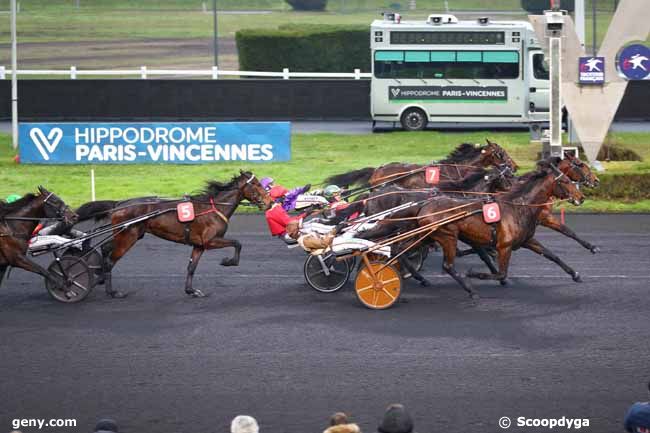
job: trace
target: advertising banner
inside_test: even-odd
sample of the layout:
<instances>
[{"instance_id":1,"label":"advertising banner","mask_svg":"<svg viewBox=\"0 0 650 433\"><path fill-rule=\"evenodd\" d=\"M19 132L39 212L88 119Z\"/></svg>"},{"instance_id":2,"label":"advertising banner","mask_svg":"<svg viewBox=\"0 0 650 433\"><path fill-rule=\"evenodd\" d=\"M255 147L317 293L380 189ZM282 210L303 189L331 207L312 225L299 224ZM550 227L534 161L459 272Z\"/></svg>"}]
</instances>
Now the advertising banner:
<instances>
[{"instance_id":1,"label":"advertising banner","mask_svg":"<svg viewBox=\"0 0 650 433\"><path fill-rule=\"evenodd\" d=\"M452 85L448 86L389 86L389 101L412 101L435 102L464 102L471 101L494 102L506 102L508 98L507 86L457 86Z\"/></svg>"},{"instance_id":2,"label":"advertising banner","mask_svg":"<svg viewBox=\"0 0 650 433\"><path fill-rule=\"evenodd\" d=\"M19 127L20 159L22 163L47 164L110 164L155 163L192 164L232 161L253 162L268 162L287 161L291 159L290 122L239 122L193 123L181 122L177 123L21 123Z\"/></svg>"}]
</instances>

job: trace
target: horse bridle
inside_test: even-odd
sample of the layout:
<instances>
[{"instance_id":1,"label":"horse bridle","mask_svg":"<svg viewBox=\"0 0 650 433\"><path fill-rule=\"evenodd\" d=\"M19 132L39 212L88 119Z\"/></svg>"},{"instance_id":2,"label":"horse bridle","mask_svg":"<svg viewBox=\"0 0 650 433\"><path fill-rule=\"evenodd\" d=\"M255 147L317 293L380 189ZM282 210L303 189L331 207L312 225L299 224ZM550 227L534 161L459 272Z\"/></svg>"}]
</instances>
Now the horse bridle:
<instances>
[{"instance_id":1,"label":"horse bridle","mask_svg":"<svg viewBox=\"0 0 650 433\"><path fill-rule=\"evenodd\" d=\"M263 204L263 200L259 193L256 191L254 191L254 197L256 201L258 201L257 207ZM252 172L251 175L246 181L244 187L251 184L256 178L256 177ZM244 175L246 175L245 172Z\"/></svg>"},{"instance_id":2,"label":"horse bridle","mask_svg":"<svg viewBox=\"0 0 650 433\"><path fill-rule=\"evenodd\" d=\"M53 196L56 197L53 192L49 192L48 196L42 201L45 207L49 206L49 207L54 209L56 216L54 219L62 221L66 219L65 215L66 211L70 210L70 207L60 199L57 199L61 202L57 205L49 201ZM48 217L46 211L46 216L49 220L53 218Z\"/></svg>"}]
</instances>

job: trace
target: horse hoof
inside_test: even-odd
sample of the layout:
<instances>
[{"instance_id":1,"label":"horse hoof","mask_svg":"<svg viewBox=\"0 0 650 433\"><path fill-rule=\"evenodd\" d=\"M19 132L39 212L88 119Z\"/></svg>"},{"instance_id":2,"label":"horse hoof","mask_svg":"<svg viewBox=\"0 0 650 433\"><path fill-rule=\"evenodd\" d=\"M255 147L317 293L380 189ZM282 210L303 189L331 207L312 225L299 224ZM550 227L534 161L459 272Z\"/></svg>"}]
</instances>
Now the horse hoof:
<instances>
[{"instance_id":1,"label":"horse hoof","mask_svg":"<svg viewBox=\"0 0 650 433\"><path fill-rule=\"evenodd\" d=\"M506 286L508 285L508 281L505 279L501 280L500 281L501 286Z\"/></svg>"},{"instance_id":2,"label":"horse hoof","mask_svg":"<svg viewBox=\"0 0 650 433\"><path fill-rule=\"evenodd\" d=\"M128 295L129 294L124 292L118 291L114 291L112 292L108 292L107 295L113 299L123 299L127 297Z\"/></svg>"},{"instance_id":3,"label":"horse hoof","mask_svg":"<svg viewBox=\"0 0 650 433\"><path fill-rule=\"evenodd\" d=\"M238 264L234 259L230 258L226 258L221 261L221 265L224 266L238 266Z\"/></svg>"},{"instance_id":4,"label":"horse hoof","mask_svg":"<svg viewBox=\"0 0 650 433\"><path fill-rule=\"evenodd\" d=\"M572 277L574 282L582 282L582 279L579 273L577 272L575 272Z\"/></svg>"},{"instance_id":5,"label":"horse hoof","mask_svg":"<svg viewBox=\"0 0 650 433\"><path fill-rule=\"evenodd\" d=\"M473 300L476 301L480 300L480 295L477 293L472 293L468 296Z\"/></svg>"},{"instance_id":6,"label":"horse hoof","mask_svg":"<svg viewBox=\"0 0 650 433\"><path fill-rule=\"evenodd\" d=\"M596 254L602 251L601 250L599 247L595 246L590 249L590 250L592 254Z\"/></svg>"},{"instance_id":7,"label":"horse hoof","mask_svg":"<svg viewBox=\"0 0 650 433\"><path fill-rule=\"evenodd\" d=\"M426 279L421 281L420 280L420 285L423 287L427 287L431 286L431 283L427 280Z\"/></svg>"},{"instance_id":8,"label":"horse hoof","mask_svg":"<svg viewBox=\"0 0 650 433\"><path fill-rule=\"evenodd\" d=\"M185 291L190 297L197 298L202 298L208 296L201 291L202 290L196 289L190 292Z\"/></svg>"}]
</instances>

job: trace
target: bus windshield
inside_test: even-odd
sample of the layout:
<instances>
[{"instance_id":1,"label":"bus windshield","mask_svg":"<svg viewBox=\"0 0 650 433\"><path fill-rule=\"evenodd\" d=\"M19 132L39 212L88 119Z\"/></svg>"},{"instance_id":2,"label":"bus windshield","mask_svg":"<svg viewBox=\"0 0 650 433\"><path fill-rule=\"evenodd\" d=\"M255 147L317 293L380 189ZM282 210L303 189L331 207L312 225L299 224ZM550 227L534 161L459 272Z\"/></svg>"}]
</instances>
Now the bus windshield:
<instances>
[{"instance_id":1,"label":"bus windshield","mask_svg":"<svg viewBox=\"0 0 650 433\"><path fill-rule=\"evenodd\" d=\"M519 77L519 53L514 51L413 51L377 50L374 57L374 74L376 78L399 78L406 79L410 78L429 79L515 79Z\"/></svg>"}]
</instances>

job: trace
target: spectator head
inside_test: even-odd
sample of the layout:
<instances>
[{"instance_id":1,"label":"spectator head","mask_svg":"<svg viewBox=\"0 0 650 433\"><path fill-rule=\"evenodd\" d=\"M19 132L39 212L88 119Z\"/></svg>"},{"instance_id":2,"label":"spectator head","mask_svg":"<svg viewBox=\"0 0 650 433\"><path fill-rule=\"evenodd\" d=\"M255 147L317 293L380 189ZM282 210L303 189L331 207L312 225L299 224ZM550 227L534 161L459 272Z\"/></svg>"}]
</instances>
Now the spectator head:
<instances>
[{"instance_id":1,"label":"spectator head","mask_svg":"<svg viewBox=\"0 0 650 433\"><path fill-rule=\"evenodd\" d=\"M259 427L257 421L253 417L245 415L239 415L232 420L231 427L231 433L259 433Z\"/></svg>"},{"instance_id":2,"label":"spectator head","mask_svg":"<svg viewBox=\"0 0 650 433\"><path fill-rule=\"evenodd\" d=\"M95 429L95 433L118 433L118 428L117 424L114 420L110 419L102 419L97 422Z\"/></svg>"},{"instance_id":3,"label":"spectator head","mask_svg":"<svg viewBox=\"0 0 650 433\"><path fill-rule=\"evenodd\" d=\"M381 422L378 428L378 433L413 433L413 422L410 415L403 405L399 404L391 404L387 409Z\"/></svg>"},{"instance_id":4,"label":"spectator head","mask_svg":"<svg viewBox=\"0 0 650 433\"><path fill-rule=\"evenodd\" d=\"M333 414L330 418L330 426L341 425L346 424L350 421L348 421L348 417L345 413L341 412L338 412Z\"/></svg>"}]
</instances>

